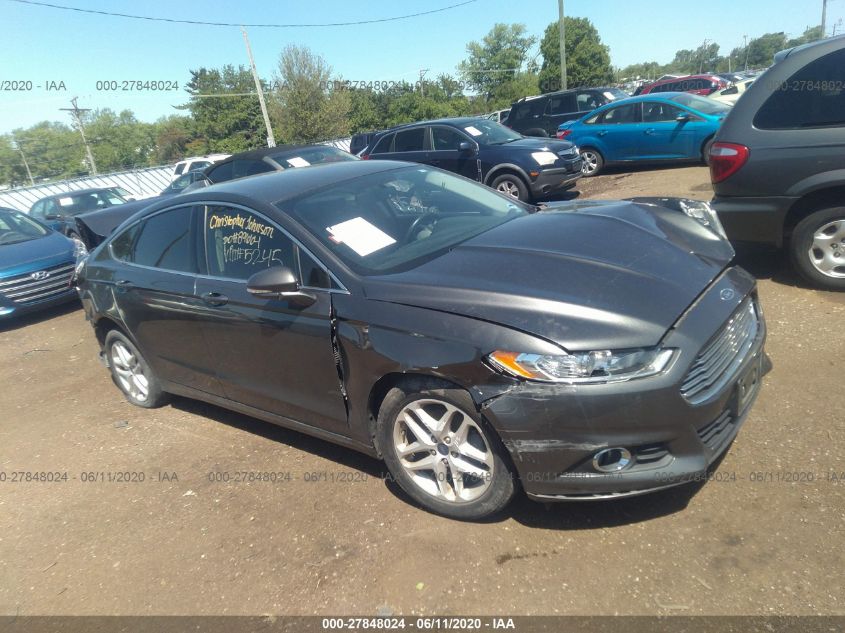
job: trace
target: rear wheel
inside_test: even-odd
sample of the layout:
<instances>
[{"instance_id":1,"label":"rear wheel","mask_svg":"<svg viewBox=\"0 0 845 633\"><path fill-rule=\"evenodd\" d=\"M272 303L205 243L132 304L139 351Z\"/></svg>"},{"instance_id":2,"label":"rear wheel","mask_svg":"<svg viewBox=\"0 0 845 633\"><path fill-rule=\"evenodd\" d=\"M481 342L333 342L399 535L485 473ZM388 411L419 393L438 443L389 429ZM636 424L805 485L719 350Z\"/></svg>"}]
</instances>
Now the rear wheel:
<instances>
[{"instance_id":1,"label":"rear wheel","mask_svg":"<svg viewBox=\"0 0 845 633\"><path fill-rule=\"evenodd\" d=\"M469 520L481 519L502 510L514 496L516 486L500 441L477 412L469 394L457 389L438 389L414 391L394 387L387 395L379 411L378 424L378 437L385 462L394 478L404 491L422 506L434 512L451 518Z\"/></svg>"},{"instance_id":2,"label":"rear wheel","mask_svg":"<svg viewBox=\"0 0 845 633\"><path fill-rule=\"evenodd\" d=\"M104 346L113 380L118 387L122 391L129 402L144 408L155 408L165 403L167 399L167 394L163 392L160 383L154 373L136 347L127 337L117 330L111 330L106 337Z\"/></svg>"},{"instance_id":3,"label":"rear wheel","mask_svg":"<svg viewBox=\"0 0 845 633\"><path fill-rule=\"evenodd\" d=\"M793 264L798 272L811 283L822 288L834 290L845 290L845 206L818 211L803 219L793 230L790 246L790 252Z\"/></svg>"},{"instance_id":4,"label":"rear wheel","mask_svg":"<svg viewBox=\"0 0 845 633\"><path fill-rule=\"evenodd\" d=\"M530 202L531 197L528 188L522 178L514 174L504 174L494 179L491 186L498 191L524 202Z\"/></svg>"},{"instance_id":5,"label":"rear wheel","mask_svg":"<svg viewBox=\"0 0 845 633\"><path fill-rule=\"evenodd\" d=\"M592 148L580 148L580 154L582 158L582 174L588 177L598 175L602 170L604 166L604 160L601 154L596 150Z\"/></svg>"}]
</instances>

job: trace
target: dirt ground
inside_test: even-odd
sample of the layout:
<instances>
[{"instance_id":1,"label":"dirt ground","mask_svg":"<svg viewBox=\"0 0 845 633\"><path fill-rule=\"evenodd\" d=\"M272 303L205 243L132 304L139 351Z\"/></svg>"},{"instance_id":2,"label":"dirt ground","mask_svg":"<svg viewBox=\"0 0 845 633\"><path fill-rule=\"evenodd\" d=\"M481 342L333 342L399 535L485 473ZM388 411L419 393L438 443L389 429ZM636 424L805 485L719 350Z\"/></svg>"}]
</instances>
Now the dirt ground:
<instances>
[{"instance_id":1,"label":"dirt ground","mask_svg":"<svg viewBox=\"0 0 845 633\"><path fill-rule=\"evenodd\" d=\"M774 367L744 428L715 473L719 480L628 500L542 505L519 499L505 516L487 523L461 523L433 516L415 507L385 478L382 464L365 456L215 407L181 399L159 410L139 410L124 400L97 359L97 345L80 309L73 305L0 326L0 467L7 480L0 482L0 614L665 614L845 614L843 571L845 563L845 413L842 409L845 295L804 288L775 255L740 252L739 261L757 276L770 330L768 348ZM681 195L709 200L711 192L703 166L612 173L580 183L580 197L614 198L636 195ZM209 473L240 471L289 473L289 478L241 483L210 481ZM16 471L68 473L66 482L11 482ZM131 481L109 481L109 473L124 473Z\"/></svg>"}]
</instances>

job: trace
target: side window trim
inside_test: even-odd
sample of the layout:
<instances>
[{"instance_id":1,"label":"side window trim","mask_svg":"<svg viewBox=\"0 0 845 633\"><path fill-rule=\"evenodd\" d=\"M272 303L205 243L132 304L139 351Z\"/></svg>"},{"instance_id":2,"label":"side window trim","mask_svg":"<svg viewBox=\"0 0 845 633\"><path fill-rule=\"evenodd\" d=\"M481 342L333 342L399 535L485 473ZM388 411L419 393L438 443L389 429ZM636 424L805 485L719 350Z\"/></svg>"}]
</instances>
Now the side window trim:
<instances>
[{"instance_id":1,"label":"side window trim","mask_svg":"<svg viewBox=\"0 0 845 633\"><path fill-rule=\"evenodd\" d=\"M339 280L335 274L299 240L275 221L255 209L231 202L215 201L200 201L193 203L198 207L202 208L201 214L202 220L201 224L203 237L201 241L203 248L203 254L205 275L200 273L199 277L216 279L245 284L245 280L208 274L210 270L208 263L208 234L205 229L208 210L209 206L224 206L253 214L261 218L280 231L282 235L291 240L296 248L297 253L296 258L297 268L296 272L300 280L302 276L299 258L299 252L303 252L310 257L319 267L323 269L338 288L321 288L302 285L302 288L327 292L337 292L345 294L350 294L343 283Z\"/></svg>"}]
</instances>

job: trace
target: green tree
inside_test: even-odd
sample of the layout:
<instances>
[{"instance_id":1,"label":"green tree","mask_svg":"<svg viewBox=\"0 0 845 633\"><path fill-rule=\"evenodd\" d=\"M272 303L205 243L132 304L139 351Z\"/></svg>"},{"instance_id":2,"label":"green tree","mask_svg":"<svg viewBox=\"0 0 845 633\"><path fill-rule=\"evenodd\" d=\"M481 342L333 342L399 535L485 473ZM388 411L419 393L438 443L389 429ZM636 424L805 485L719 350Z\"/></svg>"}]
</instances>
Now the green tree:
<instances>
[{"instance_id":1,"label":"green tree","mask_svg":"<svg viewBox=\"0 0 845 633\"><path fill-rule=\"evenodd\" d=\"M762 68L770 66L773 62L774 55L787 47L787 40L786 35L782 32L768 33L756 38L749 40L747 48L739 47L733 50L731 54L732 58L737 60L737 68Z\"/></svg>"},{"instance_id":2,"label":"green tree","mask_svg":"<svg viewBox=\"0 0 845 633\"><path fill-rule=\"evenodd\" d=\"M154 125L155 150L151 160L156 164L160 164L174 162L191 153L196 153L189 151L189 145L195 138L192 119L186 116L173 115L160 118Z\"/></svg>"},{"instance_id":3,"label":"green tree","mask_svg":"<svg viewBox=\"0 0 845 633\"><path fill-rule=\"evenodd\" d=\"M285 48L280 56L277 73L274 79L279 86L270 103L271 119L283 142L312 142L343 137L349 134L350 127L349 114L353 103L349 90L335 87L340 83L332 74L332 69L321 56L304 47L290 45Z\"/></svg>"},{"instance_id":4,"label":"green tree","mask_svg":"<svg viewBox=\"0 0 845 633\"><path fill-rule=\"evenodd\" d=\"M79 133L62 123L45 121L24 129L17 129L12 132L18 146L25 154L34 178L36 182L48 179L80 176L89 173L84 158L84 147Z\"/></svg>"},{"instance_id":5,"label":"green tree","mask_svg":"<svg viewBox=\"0 0 845 633\"><path fill-rule=\"evenodd\" d=\"M190 112L198 142L193 144L193 151L236 153L261 146L266 143L266 132L251 72L242 66L227 65L219 69L205 69L191 70L191 79L185 88L192 98L184 108Z\"/></svg>"},{"instance_id":6,"label":"green tree","mask_svg":"<svg viewBox=\"0 0 845 633\"><path fill-rule=\"evenodd\" d=\"M790 48L813 42L822 39L822 30L821 25L806 28L802 35L796 38L791 39L786 43L786 48Z\"/></svg>"},{"instance_id":7,"label":"green tree","mask_svg":"<svg viewBox=\"0 0 845 633\"><path fill-rule=\"evenodd\" d=\"M496 23L489 33L479 42L473 41L467 44L468 58L460 63L459 68L460 73L467 83L489 100L494 98L503 85L512 80L527 67L529 50L536 44L536 37L525 34L527 30L524 24L510 24Z\"/></svg>"},{"instance_id":8,"label":"green tree","mask_svg":"<svg viewBox=\"0 0 845 633\"><path fill-rule=\"evenodd\" d=\"M155 147L154 125L140 122L130 110L124 110L118 114L107 108L94 111L88 116L85 124L86 134L92 146L92 152L99 172L119 171L136 167L148 166Z\"/></svg>"},{"instance_id":9,"label":"green tree","mask_svg":"<svg viewBox=\"0 0 845 633\"><path fill-rule=\"evenodd\" d=\"M603 44L597 30L589 19L565 17L565 36L567 83L568 87L596 86L612 82L613 74L610 62L609 48ZM560 32L558 22L552 22L546 29L540 47L543 60L539 76L539 85L543 93L560 90Z\"/></svg>"}]
</instances>

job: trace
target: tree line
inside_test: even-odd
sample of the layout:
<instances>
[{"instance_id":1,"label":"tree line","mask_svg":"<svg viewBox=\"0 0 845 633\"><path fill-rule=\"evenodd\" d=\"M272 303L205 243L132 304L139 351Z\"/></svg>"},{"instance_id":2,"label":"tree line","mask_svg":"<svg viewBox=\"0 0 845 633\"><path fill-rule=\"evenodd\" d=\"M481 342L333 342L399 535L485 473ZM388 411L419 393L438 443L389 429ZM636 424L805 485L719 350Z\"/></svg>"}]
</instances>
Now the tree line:
<instances>
[{"instance_id":1,"label":"tree line","mask_svg":"<svg viewBox=\"0 0 845 633\"><path fill-rule=\"evenodd\" d=\"M444 74L411 82L376 80L360 84L344 81L321 55L304 46L288 46L283 50L270 80L262 80L271 124L278 144L318 142L413 121L443 117L479 114L507 107L521 97L560 89L559 23L552 22L540 38L528 32L524 25L496 23L483 39L466 44L466 58L458 65L456 75ZM266 145L266 131L251 73L246 66L227 65L220 68L191 69L182 111L151 123L139 121L131 110L94 109L84 115L83 124L98 171L103 173L174 162L182 157L216 152L233 153ZM775 51L819 38L819 28L808 30L799 38L789 41L783 33L769 33L749 41L747 47L732 50L727 57L720 57L718 44L706 42L696 49L680 50L668 65L646 62L620 69L611 67L610 51L589 19L567 17L565 25L568 87L608 85L630 77L654 77L667 72L688 73L734 69L747 63L749 68L769 66ZM0 136L0 186L29 185L29 174L37 182L89 174L81 135L71 125L47 121Z\"/></svg>"}]
</instances>

